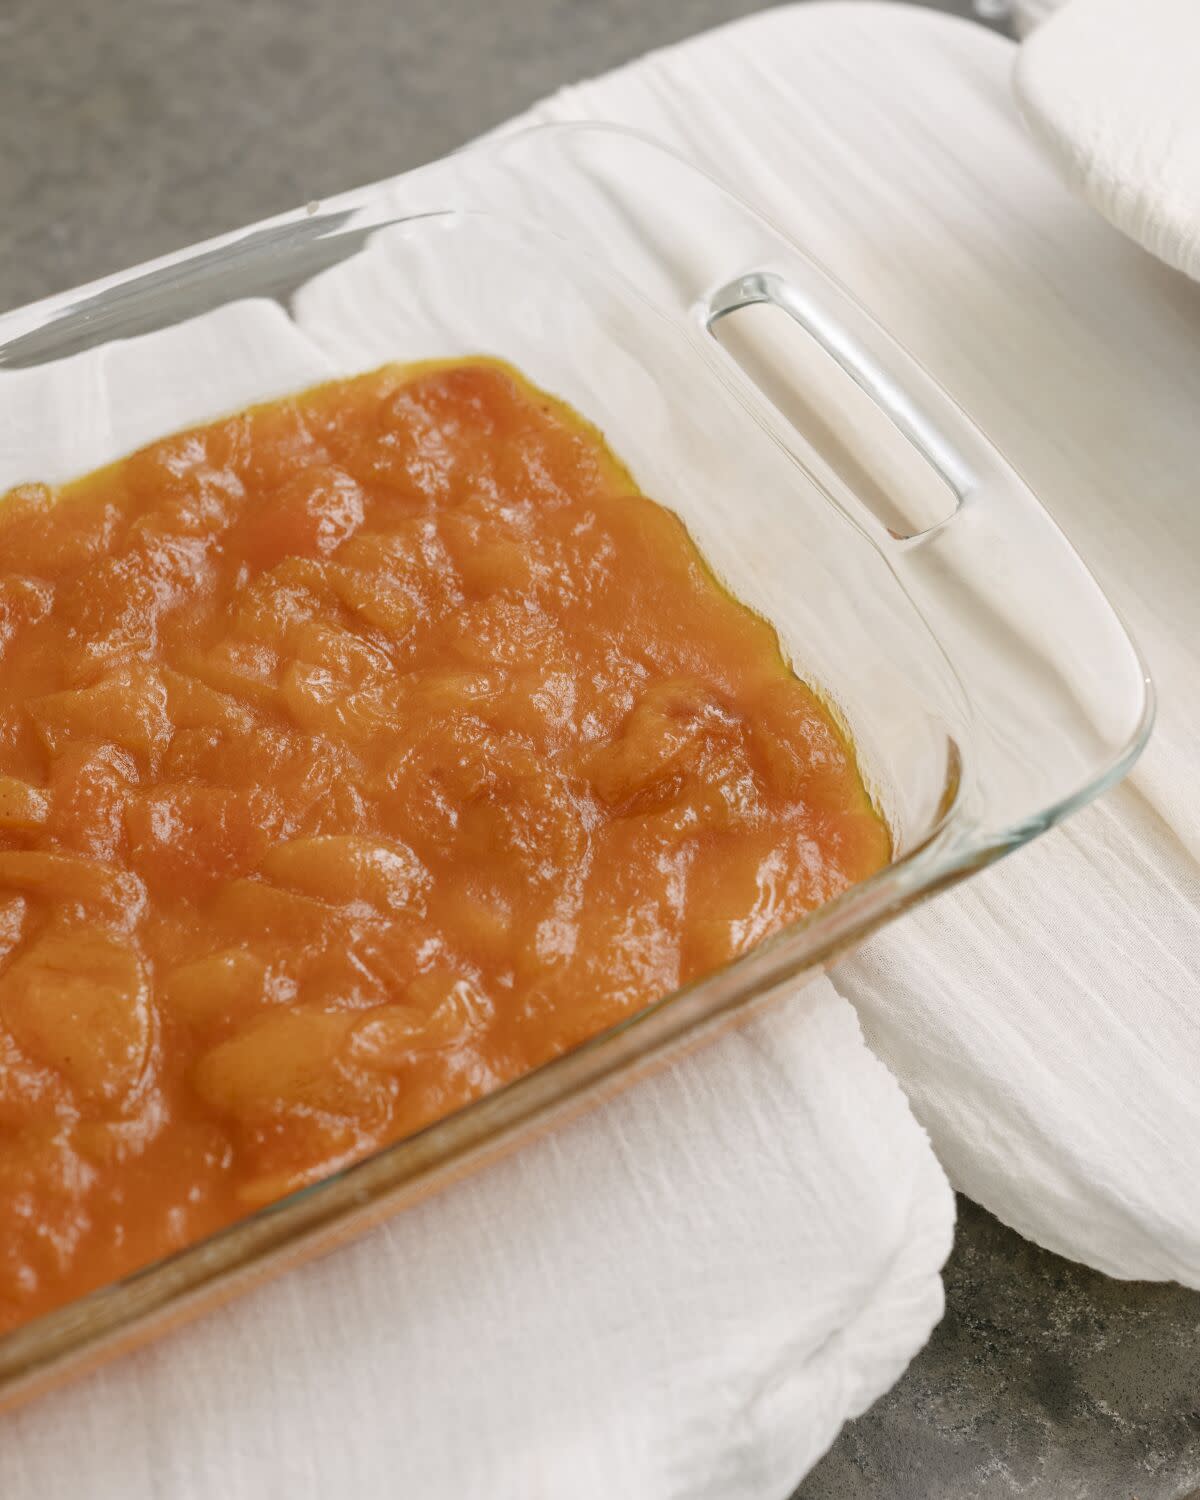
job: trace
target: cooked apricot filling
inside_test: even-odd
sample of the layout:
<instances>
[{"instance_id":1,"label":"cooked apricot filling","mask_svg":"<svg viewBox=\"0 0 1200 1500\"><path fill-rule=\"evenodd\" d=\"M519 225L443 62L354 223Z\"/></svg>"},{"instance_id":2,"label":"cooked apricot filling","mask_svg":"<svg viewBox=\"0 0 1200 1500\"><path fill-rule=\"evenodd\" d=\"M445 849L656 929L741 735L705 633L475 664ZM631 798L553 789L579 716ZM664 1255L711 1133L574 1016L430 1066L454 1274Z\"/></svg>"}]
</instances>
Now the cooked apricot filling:
<instances>
[{"instance_id":1,"label":"cooked apricot filling","mask_svg":"<svg viewBox=\"0 0 1200 1500\"><path fill-rule=\"evenodd\" d=\"M497 361L382 368L167 438L61 489L26 483L0 501L0 1330L138 1267L435 1120L727 961L885 864L890 841L838 724L784 661L774 630L717 584L678 518L641 494L594 429Z\"/></svg>"}]
</instances>

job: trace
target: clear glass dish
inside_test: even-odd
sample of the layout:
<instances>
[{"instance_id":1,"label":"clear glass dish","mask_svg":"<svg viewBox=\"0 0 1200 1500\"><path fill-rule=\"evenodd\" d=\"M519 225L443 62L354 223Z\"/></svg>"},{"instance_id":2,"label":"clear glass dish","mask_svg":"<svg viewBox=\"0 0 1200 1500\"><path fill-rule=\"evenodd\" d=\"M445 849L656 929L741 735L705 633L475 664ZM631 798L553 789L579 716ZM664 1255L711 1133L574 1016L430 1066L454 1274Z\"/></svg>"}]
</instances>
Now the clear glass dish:
<instances>
[{"instance_id":1,"label":"clear glass dish","mask_svg":"<svg viewBox=\"0 0 1200 1500\"><path fill-rule=\"evenodd\" d=\"M775 623L800 675L820 688L846 723L895 839L893 864L735 962L443 1121L172 1256L0 1338L0 1404L16 1401L298 1260L323 1251L751 1011L785 983L821 967L914 904L1027 842L1121 777L1149 734L1153 698L1141 660L1110 605L1048 515L967 418L828 275L728 192L660 148L625 131L583 124L505 135L379 188L357 191L0 318L0 490L27 479L64 480L170 431L326 378L395 361L474 353L498 354L597 423L648 494L678 511L728 586Z\"/></svg>"}]
</instances>

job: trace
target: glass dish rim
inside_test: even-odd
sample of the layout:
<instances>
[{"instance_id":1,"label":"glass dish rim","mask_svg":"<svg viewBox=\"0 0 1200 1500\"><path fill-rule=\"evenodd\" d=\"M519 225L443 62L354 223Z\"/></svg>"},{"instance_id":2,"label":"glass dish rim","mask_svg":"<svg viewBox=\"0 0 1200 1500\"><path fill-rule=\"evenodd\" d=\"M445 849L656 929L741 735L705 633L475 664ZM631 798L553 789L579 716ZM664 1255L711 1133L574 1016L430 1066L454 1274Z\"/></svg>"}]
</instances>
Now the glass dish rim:
<instances>
[{"instance_id":1,"label":"glass dish rim","mask_svg":"<svg viewBox=\"0 0 1200 1500\"><path fill-rule=\"evenodd\" d=\"M434 1175L458 1176L516 1143L528 1127L551 1124L592 1104L601 1090L625 1085L684 1043L750 1014L785 983L817 970L926 898L1019 848L1119 781L1141 753L1154 723L1154 691L1143 660L1126 629L1145 684L1142 713L1123 748L1100 773L1044 809L999 832L984 832L961 800L961 762L952 739L940 814L921 842L873 876L768 938L730 964L669 994L571 1050L432 1124L179 1250L0 1336L0 1409L154 1332L162 1317L186 1316L190 1305L236 1295L243 1285L349 1238L434 1186ZM182 267L259 231L313 222L312 209L299 209L206 241L0 315L0 339L13 326L16 339L76 310L87 298L104 299L145 277ZM679 154L625 127L573 122L531 127L521 135L562 135L594 132L630 137L709 181L754 219L771 222ZM333 197L319 206L322 216L369 204L374 197L430 169L420 166L408 174ZM369 226L372 231L428 215L400 210ZM510 136L469 144L462 153L484 153Z\"/></svg>"}]
</instances>

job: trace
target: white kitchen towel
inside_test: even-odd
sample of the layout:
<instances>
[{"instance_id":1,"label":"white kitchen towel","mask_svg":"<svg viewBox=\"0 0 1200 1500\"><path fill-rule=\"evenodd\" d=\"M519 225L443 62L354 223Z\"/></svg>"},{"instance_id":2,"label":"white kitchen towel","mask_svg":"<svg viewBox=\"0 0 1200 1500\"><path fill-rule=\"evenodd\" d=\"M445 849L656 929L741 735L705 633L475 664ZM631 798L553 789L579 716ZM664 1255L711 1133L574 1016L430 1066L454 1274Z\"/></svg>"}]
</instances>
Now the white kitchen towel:
<instances>
[{"instance_id":1,"label":"white kitchen towel","mask_svg":"<svg viewBox=\"0 0 1200 1500\"><path fill-rule=\"evenodd\" d=\"M0 1493L8 1500L84 1495L90 1500L416 1500L783 1500L839 1429L894 1381L941 1312L940 1264L950 1245L952 1207L947 1187L894 1082L863 1046L853 1013L824 983L710 1049L382 1227L364 1240L294 1273L74 1386L0 1419Z\"/></svg>"},{"instance_id":2,"label":"white kitchen towel","mask_svg":"<svg viewBox=\"0 0 1200 1500\"><path fill-rule=\"evenodd\" d=\"M531 119L608 118L647 131L728 182L831 268L981 425L1043 500L1098 573L1147 655L1161 701L1155 737L1127 784L1059 831L883 933L835 971L834 984L857 1004L867 1038L900 1079L956 1185L1036 1242L1116 1275L1200 1283L1200 804L1196 791L1200 723L1200 537L1196 420L1200 405L1200 290L1147 257L1066 192L1023 129L1010 95L1013 44L976 26L898 4L809 4L768 12L554 96Z\"/></svg>"},{"instance_id":3,"label":"white kitchen towel","mask_svg":"<svg viewBox=\"0 0 1200 1500\"><path fill-rule=\"evenodd\" d=\"M951 1245L953 1196L896 1083L865 1047L853 1009L823 980L783 999L777 1008L567 1127L408 1212L363 1240L24 1410L0 1417L0 1497L15 1500L84 1493L91 1500L326 1500L326 1496L520 1499L781 1500L851 1418L895 1380L942 1312L941 1265ZM41 367L0 372L0 489L26 478L62 479L164 433L328 377L342 369L274 303L250 299L180 325Z\"/></svg>"},{"instance_id":4,"label":"white kitchen towel","mask_svg":"<svg viewBox=\"0 0 1200 1500\"><path fill-rule=\"evenodd\" d=\"M1200 280L1200 7L1195 0L1071 0L1023 42L1013 79L1020 107L1034 135L1066 181L1112 223L1164 262Z\"/></svg>"},{"instance_id":5,"label":"white kitchen towel","mask_svg":"<svg viewBox=\"0 0 1200 1500\"><path fill-rule=\"evenodd\" d=\"M839 971L966 1189L1036 1238L1125 1275L1200 1276L1195 1080L1196 952L1179 930L1194 919L1194 777L1197 608L1194 493L1200 311L1195 288L1156 264L1072 199L1026 139L1010 99L1011 46L981 29L906 7L849 4L781 9L652 57L541 106L538 118L594 116L642 125L730 182L828 263L983 425L1086 550L1149 651L1163 700L1160 730L1129 792L1084 817L1064 831L896 928L905 958L886 990L876 986L889 938ZM865 1057L848 1015L822 983L774 1017L688 1061L712 1070L701 1083L674 1071L327 1261L301 1271L87 1382L0 1422L0 1494L23 1500L87 1487L89 1495L364 1496L396 1494L410 1440L456 1460L457 1493L506 1497L504 1487L471 1467L477 1449L508 1478L538 1457L546 1494L661 1494L664 1456L681 1450L698 1475L679 1474L675 1494L784 1496L783 1470L807 1463L838 1418L823 1402L825 1376L848 1412L891 1374L936 1313L934 1268L945 1250L946 1205L885 1074ZM492 1281L498 1246L530 1218L558 1227L539 1243L534 1323L507 1277ZM1101 874L1119 881L1122 865L1144 878L1135 922L1123 905L1102 952L1089 955L1094 928L1077 926ZM626 1403L585 1410L597 1354L619 1352L627 1339L642 1382ZM869 1308L844 1335L821 1280L845 1259ZM644 1303L634 1278L596 1270L627 1255L637 1232L662 1246ZM495 1450L470 1441L487 1381L505 1383ZM632 1175L646 1139L660 1155L634 1210L607 1206ZM475 1362L423 1365L446 1324L463 1329ZM732 1248L715 1232L715 1205L725 1191L749 1194ZM440 1273L438 1215L469 1230ZM566 1261L596 1273L571 1303L557 1270ZM807 1176L817 1142L845 1179ZM466 1286L485 1294L484 1322L468 1323ZM697 1388L719 1397L728 1378L728 1406L691 1408ZM808 1367L820 1328L831 1330L821 1355L847 1364ZM1117 859L1105 850L1114 823L1133 844ZM843 1099L823 1138L818 1131L831 1089ZM1034 951L1018 973L1005 963L1030 942ZM1003 1152L956 1149L991 1136ZM889 1247L869 1266L857 1256L875 1243ZM532 1350L553 1348L543 1381ZM1025 863L1033 891L1008 885ZM1145 826L1132 821L1124 797L1146 810ZM861 1227L849 1238L831 1226L843 1217ZM444 1412L462 1409L447 1446ZM428 1307L430 1335L409 1337ZM594 1327L584 1353L569 1336ZM751 1150L737 1126L754 1120Z\"/></svg>"}]
</instances>

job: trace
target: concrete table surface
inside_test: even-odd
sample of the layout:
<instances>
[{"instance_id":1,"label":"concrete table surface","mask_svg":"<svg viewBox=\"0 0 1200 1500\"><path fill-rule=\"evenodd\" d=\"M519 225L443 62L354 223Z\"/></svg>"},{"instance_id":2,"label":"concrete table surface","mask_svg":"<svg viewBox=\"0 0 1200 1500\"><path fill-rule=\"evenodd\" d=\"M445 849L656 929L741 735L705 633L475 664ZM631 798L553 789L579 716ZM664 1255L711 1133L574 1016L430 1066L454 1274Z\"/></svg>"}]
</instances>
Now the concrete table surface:
<instances>
[{"instance_id":1,"label":"concrete table surface","mask_svg":"<svg viewBox=\"0 0 1200 1500\"><path fill-rule=\"evenodd\" d=\"M752 0L680 0L658 7L627 0L502 0L483 8L468 0L292 0L286 7L254 0L106 0L7 0L0 14L0 307L7 308L312 199L390 175L443 153L524 108L556 87L759 7ZM1177 1287L1113 1282L1031 1246L962 1199L956 1247L946 1272L947 1312L932 1341L889 1395L850 1427L797 1491L796 1500L967 1500L1023 1494L1041 1500L1181 1500L1200 1491L1200 1297ZM969 14L968 0L944 0L939 9Z\"/></svg>"}]
</instances>

